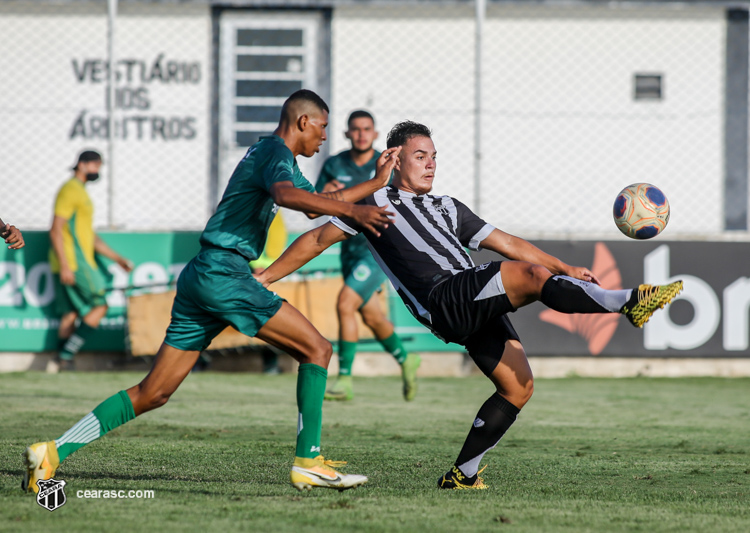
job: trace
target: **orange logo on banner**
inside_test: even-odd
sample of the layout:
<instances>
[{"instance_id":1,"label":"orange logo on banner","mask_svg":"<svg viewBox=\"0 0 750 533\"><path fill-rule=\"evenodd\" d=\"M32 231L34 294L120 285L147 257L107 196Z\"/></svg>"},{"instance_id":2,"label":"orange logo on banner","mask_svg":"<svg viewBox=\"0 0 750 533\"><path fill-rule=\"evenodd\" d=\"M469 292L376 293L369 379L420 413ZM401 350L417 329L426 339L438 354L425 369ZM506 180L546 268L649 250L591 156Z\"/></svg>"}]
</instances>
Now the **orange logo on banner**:
<instances>
[{"instance_id":1,"label":"orange logo on banner","mask_svg":"<svg viewBox=\"0 0 750 533\"><path fill-rule=\"evenodd\" d=\"M588 342L588 348L591 355L598 355L604 350L616 331L620 314L565 314L549 309L540 313L539 318L544 321L576 334L580 336ZM593 263L591 270L599 279L603 288L611 290L622 290L622 282L621 275L614 258L604 243L596 243Z\"/></svg>"}]
</instances>

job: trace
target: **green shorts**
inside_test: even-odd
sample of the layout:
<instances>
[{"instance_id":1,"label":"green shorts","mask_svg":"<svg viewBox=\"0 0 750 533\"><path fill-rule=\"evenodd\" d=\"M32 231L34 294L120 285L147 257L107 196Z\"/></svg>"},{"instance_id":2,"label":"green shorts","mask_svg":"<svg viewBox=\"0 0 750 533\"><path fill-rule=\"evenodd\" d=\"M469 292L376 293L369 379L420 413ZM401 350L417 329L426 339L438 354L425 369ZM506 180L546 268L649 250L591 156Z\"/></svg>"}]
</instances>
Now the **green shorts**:
<instances>
[{"instance_id":1,"label":"green shorts","mask_svg":"<svg viewBox=\"0 0 750 533\"><path fill-rule=\"evenodd\" d=\"M229 325L246 335L254 337L258 331L281 307L283 300L274 293L265 288L253 278L247 260L240 255L226 250L214 249L204 249L182 270L177 283L177 292L173 306L171 322L167 331L165 343L180 350L191 351L201 351L207 348L213 338Z\"/></svg>"},{"instance_id":2,"label":"green shorts","mask_svg":"<svg viewBox=\"0 0 750 533\"><path fill-rule=\"evenodd\" d=\"M106 285L104 277L99 269L91 267L84 259L79 258L78 267L75 273L75 285L62 285L59 274L54 275L55 282L56 306L58 314L62 316L73 311L82 317L88 314L93 308L106 305L105 290Z\"/></svg>"},{"instance_id":3,"label":"green shorts","mask_svg":"<svg viewBox=\"0 0 750 533\"><path fill-rule=\"evenodd\" d=\"M342 273L345 284L354 290L362 299L364 305L381 286L387 278L380 267L369 252L367 254L360 257L353 261L342 262Z\"/></svg>"}]
</instances>

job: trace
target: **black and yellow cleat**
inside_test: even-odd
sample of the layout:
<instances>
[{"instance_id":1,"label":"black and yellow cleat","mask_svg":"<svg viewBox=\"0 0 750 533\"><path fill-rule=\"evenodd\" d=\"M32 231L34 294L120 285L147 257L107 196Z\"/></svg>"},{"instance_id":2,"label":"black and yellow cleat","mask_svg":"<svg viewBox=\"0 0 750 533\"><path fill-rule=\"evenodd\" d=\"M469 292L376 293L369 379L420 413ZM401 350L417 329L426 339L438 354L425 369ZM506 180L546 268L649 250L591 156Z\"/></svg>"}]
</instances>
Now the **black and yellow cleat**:
<instances>
[{"instance_id":1,"label":"black and yellow cleat","mask_svg":"<svg viewBox=\"0 0 750 533\"><path fill-rule=\"evenodd\" d=\"M625 315L634 326L641 328L649 319L655 311L662 308L681 292L683 288L683 283L681 280L670 284L664 285L653 285L643 284L633 291L633 294L628 302L621 308L620 313Z\"/></svg>"},{"instance_id":2,"label":"black and yellow cleat","mask_svg":"<svg viewBox=\"0 0 750 533\"><path fill-rule=\"evenodd\" d=\"M489 488L479 475L485 470L486 466L479 470L476 475L470 478L464 475L458 467L454 466L452 469L442 476L438 481L438 488L452 490L484 490Z\"/></svg>"}]
</instances>

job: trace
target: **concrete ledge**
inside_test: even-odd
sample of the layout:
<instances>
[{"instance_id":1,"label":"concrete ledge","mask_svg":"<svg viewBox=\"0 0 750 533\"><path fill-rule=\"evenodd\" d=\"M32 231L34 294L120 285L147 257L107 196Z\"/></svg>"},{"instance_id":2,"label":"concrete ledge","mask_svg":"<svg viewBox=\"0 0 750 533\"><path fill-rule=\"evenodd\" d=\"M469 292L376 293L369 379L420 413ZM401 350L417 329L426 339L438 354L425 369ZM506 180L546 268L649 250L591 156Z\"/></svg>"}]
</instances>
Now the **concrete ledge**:
<instances>
[{"instance_id":1,"label":"concrete ledge","mask_svg":"<svg viewBox=\"0 0 750 533\"><path fill-rule=\"evenodd\" d=\"M78 370L86 371L142 370L147 371L150 367L150 360L129 358L122 353L100 353L82 352L76 358L76 366ZM49 352L0 352L0 373L30 371L50 371L55 369L54 359L57 353Z\"/></svg>"},{"instance_id":2,"label":"concrete ledge","mask_svg":"<svg viewBox=\"0 0 750 533\"><path fill-rule=\"evenodd\" d=\"M750 358L723 359L671 358L529 357L530 364L535 376L539 378L559 378L572 376L591 377L750 377ZM459 377L481 373L468 356L461 352L423 352L419 375L423 377ZM94 353L84 352L75 359L79 371L106 371L127 370L148 372L153 358L132 358L120 353ZM0 372L43 371L54 370L52 352L32 353L2 352L0 356ZM262 372L262 361L259 351L229 351L212 357L210 369L215 371L236 372ZM396 376L400 374L400 367L390 355L380 352L360 352L356 357L353 372L355 376ZM297 363L287 354L279 354L278 359L282 372L296 373ZM338 361L334 355L329 366L329 376L338 374Z\"/></svg>"},{"instance_id":3,"label":"concrete ledge","mask_svg":"<svg viewBox=\"0 0 750 533\"><path fill-rule=\"evenodd\" d=\"M613 358L578 357L555 358L551 357L530 357L530 364L535 376L547 378L559 378L574 375L585 377L636 377L640 376L651 377L750 377L750 359L730 358Z\"/></svg>"}]
</instances>

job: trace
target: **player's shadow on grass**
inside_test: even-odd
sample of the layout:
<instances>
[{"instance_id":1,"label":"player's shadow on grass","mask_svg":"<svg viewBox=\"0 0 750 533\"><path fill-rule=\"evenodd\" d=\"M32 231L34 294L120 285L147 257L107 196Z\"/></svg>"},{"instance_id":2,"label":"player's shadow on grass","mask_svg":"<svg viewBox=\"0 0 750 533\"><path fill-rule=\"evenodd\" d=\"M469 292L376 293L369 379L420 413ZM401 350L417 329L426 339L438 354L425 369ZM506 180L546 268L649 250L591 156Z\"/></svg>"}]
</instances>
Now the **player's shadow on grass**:
<instances>
[{"instance_id":1,"label":"player's shadow on grass","mask_svg":"<svg viewBox=\"0 0 750 533\"><path fill-rule=\"evenodd\" d=\"M158 494L169 493L179 495L188 493L192 495L199 494L211 496L233 492L227 489L227 476L231 470L227 469L227 475L218 474L214 477L191 477L187 479L177 479L172 476L148 474L135 474L131 475L96 472L75 472L68 476L62 472L57 472L54 479L67 481L70 486L76 490L153 490ZM277 472L245 479L234 479L235 482L256 486L269 486L273 485L288 486L288 472L285 468ZM18 479L20 484L20 480L23 475L22 468L15 469L1 468L0 477L6 476ZM133 482L133 486L116 485L100 486L99 480L111 481L116 480L126 482ZM216 483L216 490L209 490L204 483ZM173 486L169 483L180 483L180 486Z\"/></svg>"},{"instance_id":2,"label":"player's shadow on grass","mask_svg":"<svg viewBox=\"0 0 750 533\"><path fill-rule=\"evenodd\" d=\"M151 489L163 492L201 494L211 495L226 492L226 489L220 488L227 485L227 476L234 472L229 466L225 471L217 470L214 475L206 476L185 476L178 478L153 472L128 474L78 470L69 474L59 471L55 474L55 479L68 480L78 487L87 490L136 490ZM257 485L288 485L288 467L279 465L279 468L269 470L260 474L256 473L252 476L235 478L235 482ZM138 486L131 487L113 486L104 487L92 486L99 480L111 481L112 480L138 482ZM0 469L0 475L5 474L20 478L24 474L21 468L17 470L7 469ZM187 489L173 488L163 485L170 482L188 484L195 487ZM200 488L202 483L216 483L218 488L214 491ZM157 482L159 486L148 486L147 482Z\"/></svg>"}]
</instances>

